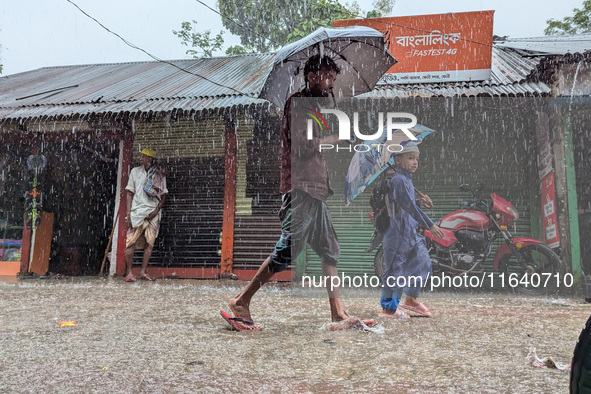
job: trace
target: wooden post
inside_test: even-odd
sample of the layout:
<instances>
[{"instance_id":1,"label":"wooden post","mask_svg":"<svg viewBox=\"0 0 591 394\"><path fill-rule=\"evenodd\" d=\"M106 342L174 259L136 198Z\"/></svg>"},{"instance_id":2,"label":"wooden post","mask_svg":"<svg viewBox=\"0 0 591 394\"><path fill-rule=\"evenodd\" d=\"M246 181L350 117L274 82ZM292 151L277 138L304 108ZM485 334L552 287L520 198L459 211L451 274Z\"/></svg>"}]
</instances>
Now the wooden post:
<instances>
[{"instance_id":1,"label":"wooden post","mask_svg":"<svg viewBox=\"0 0 591 394\"><path fill-rule=\"evenodd\" d=\"M41 220L39 226L36 230L35 244L33 250L33 254L31 257L29 271L40 275L44 275L48 272L51 250L51 246L53 233L54 219L54 214L47 212L41 212Z\"/></svg>"},{"instance_id":2,"label":"wooden post","mask_svg":"<svg viewBox=\"0 0 591 394\"><path fill-rule=\"evenodd\" d=\"M125 220L126 212L126 204L127 192L125 188L127 185L131 168L133 156L133 133L128 131L125 134L123 142L123 149L122 170L120 188L120 193L118 197L120 200L118 218L117 251L116 275L124 276L126 263L125 260L125 250L127 227Z\"/></svg>"},{"instance_id":3,"label":"wooden post","mask_svg":"<svg viewBox=\"0 0 591 394\"><path fill-rule=\"evenodd\" d=\"M225 176L224 199L222 236L221 271L221 277L229 276L232 272L233 264L234 230L235 221L236 199L236 181L237 159L237 143L236 130L234 122L229 116L226 120L225 137Z\"/></svg>"},{"instance_id":4,"label":"wooden post","mask_svg":"<svg viewBox=\"0 0 591 394\"><path fill-rule=\"evenodd\" d=\"M20 275L27 275L29 268L29 261L30 257L31 245L32 229L27 227L23 221L23 226L22 243L21 250L20 271Z\"/></svg>"}]
</instances>

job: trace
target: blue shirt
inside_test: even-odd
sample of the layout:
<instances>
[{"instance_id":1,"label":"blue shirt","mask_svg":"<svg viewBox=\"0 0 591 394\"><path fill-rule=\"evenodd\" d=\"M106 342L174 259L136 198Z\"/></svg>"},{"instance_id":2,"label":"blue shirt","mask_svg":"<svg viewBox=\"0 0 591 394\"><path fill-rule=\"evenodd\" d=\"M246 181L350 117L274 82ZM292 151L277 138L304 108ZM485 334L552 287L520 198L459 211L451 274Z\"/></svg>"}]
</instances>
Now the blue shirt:
<instances>
[{"instance_id":1,"label":"blue shirt","mask_svg":"<svg viewBox=\"0 0 591 394\"><path fill-rule=\"evenodd\" d=\"M433 221L417 206L414 196L414 187L411 173L402 169L397 169L396 175L390 179L390 191L389 195L391 212L390 225L385 234L383 243L385 268L385 276L420 276L426 279L431 272L431 261L425 244L424 237L417 232L419 225L428 229L433 225Z\"/></svg>"}]
</instances>

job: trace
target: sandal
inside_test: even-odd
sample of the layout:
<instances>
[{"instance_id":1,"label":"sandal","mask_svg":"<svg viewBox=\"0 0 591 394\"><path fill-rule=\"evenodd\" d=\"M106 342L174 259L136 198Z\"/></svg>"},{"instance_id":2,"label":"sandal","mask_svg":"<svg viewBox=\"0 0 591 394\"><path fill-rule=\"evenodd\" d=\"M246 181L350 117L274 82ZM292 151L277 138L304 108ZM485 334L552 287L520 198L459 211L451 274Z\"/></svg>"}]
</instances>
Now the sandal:
<instances>
[{"instance_id":1,"label":"sandal","mask_svg":"<svg viewBox=\"0 0 591 394\"><path fill-rule=\"evenodd\" d=\"M153 281L156 279L148 274L144 274L140 276L139 277L140 280Z\"/></svg>"},{"instance_id":2,"label":"sandal","mask_svg":"<svg viewBox=\"0 0 591 394\"><path fill-rule=\"evenodd\" d=\"M221 316L228 322L233 330L240 331L258 331L262 329L261 327L256 325L253 320L237 317L233 317L223 311L220 311Z\"/></svg>"},{"instance_id":3,"label":"sandal","mask_svg":"<svg viewBox=\"0 0 591 394\"><path fill-rule=\"evenodd\" d=\"M124 279L125 282L134 282L136 281L136 277L132 274L128 274Z\"/></svg>"},{"instance_id":4,"label":"sandal","mask_svg":"<svg viewBox=\"0 0 591 394\"><path fill-rule=\"evenodd\" d=\"M424 305L424 304L420 303L418 305L414 306L412 306L404 304L400 304L399 307L406 310L412 318L413 317L431 317L432 315L428 308Z\"/></svg>"}]
</instances>

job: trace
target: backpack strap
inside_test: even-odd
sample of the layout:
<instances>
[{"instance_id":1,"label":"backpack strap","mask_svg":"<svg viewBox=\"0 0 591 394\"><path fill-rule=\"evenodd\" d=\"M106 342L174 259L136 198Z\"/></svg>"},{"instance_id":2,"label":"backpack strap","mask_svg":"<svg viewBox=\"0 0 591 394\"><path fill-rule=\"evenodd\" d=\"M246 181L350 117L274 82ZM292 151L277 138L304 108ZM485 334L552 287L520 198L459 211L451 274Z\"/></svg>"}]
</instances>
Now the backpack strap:
<instances>
[{"instance_id":1,"label":"backpack strap","mask_svg":"<svg viewBox=\"0 0 591 394\"><path fill-rule=\"evenodd\" d=\"M396 201L392 202L395 204L395 213L396 217L400 217L401 213L401 209L396 203ZM388 206L388 211L391 217L393 217L391 210L393 210L392 209L389 203ZM390 181L395 177L397 176L404 177L403 175L399 173L395 173L393 177L390 180ZM390 199L386 200L389 201L389 200Z\"/></svg>"},{"instance_id":2,"label":"backpack strap","mask_svg":"<svg viewBox=\"0 0 591 394\"><path fill-rule=\"evenodd\" d=\"M387 211L389 217L393 217L390 205L389 193L386 193L384 198L385 200L386 207Z\"/></svg>"}]
</instances>

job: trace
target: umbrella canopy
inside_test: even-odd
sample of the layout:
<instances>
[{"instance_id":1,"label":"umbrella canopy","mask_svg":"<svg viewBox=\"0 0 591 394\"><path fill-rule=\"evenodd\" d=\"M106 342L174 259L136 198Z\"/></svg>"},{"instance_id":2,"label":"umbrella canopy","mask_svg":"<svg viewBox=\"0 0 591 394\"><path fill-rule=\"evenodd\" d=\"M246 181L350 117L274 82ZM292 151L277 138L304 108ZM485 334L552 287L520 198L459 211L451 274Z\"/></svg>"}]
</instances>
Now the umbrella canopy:
<instances>
[{"instance_id":1,"label":"umbrella canopy","mask_svg":"<svg viewBox=\"0 0 591 394\"><path fill-rule=\"evenodd\" d=\"M337 98L350 97L371 91L380 78L396 61L388 51L384 41L385 36L376 30L368 27L356 26L343 28L320 28L303 38L280 49L276 54L274 66L263 87L259 97L268 100L282 108L287 100L292 94L301 90L305 87L305 81L303 73L304 65L309 58L315 55L328 56L340 67L341 72L336 81L333 92Z\"/></svg>"},{"instance_id":2,"label":"umbrella canopy","mask_svg":"<svg viewBox=\"0 0 591 394\"><path fill-rule=\"evenodd\" d=\"M402 145L411 139L401 130L397 130L392 133L392 139L387 141L387 129L385 126L382 131L382 135L376 139L371 141L365 141L360 145L365 145L368 147L359 147L353 156L346 176L345 187L345 203L348 207L349 203L368 187L385 169L394 164L394 158L392 153L401 150L398 145ZM418 139L413 143L418 144L428 135L436 131L419 124L418 124L408 130Z\"/></svg>"}]
</instances>

